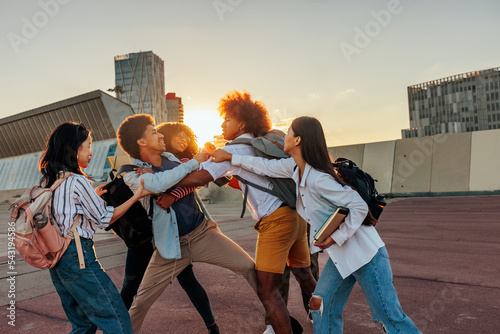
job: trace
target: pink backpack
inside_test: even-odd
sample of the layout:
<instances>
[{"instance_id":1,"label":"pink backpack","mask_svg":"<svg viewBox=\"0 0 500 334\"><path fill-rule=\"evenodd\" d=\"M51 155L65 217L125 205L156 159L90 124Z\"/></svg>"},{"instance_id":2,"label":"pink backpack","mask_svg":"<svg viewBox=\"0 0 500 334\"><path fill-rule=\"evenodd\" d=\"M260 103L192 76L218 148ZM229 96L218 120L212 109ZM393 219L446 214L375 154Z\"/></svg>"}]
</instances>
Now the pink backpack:
<instances>
[{"instance_id":1,"label":"pink backpack","mask_svg":"<svg viewBox=\"0 0 500 334\"><path fill-rule=\"evenodd\" d=\"M17 250L26 263L41 269L52 268L55 266L67 249L74 235L77 247L80 264L80 269L85 268L79 235L76 231L77 223L80 215L77 216L67 237L63 237L51 214L52 196L55 189L73 173L67 173L56 181L50 188L43 188L37 185L32 188L27 190L19 199L12 203L10 207L11 213L11 219L9 223L9 238L14 234L14 244Z\"/></svg>"}]
</instances>

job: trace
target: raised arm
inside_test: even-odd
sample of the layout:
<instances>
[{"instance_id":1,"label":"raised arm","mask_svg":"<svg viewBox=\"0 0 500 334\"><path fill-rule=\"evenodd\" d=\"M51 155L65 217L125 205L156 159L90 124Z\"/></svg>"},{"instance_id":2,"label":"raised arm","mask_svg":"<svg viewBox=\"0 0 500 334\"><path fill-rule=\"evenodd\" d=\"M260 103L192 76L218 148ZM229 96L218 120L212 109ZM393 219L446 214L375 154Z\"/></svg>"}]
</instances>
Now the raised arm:
<instances>
[{"instance_id":1,"label":"raised arm","mask_svg":"<svg viewBox=\"0 0 500 334\"><path fill-rule=\"evenodd\" d=\"M213 178L209 172L205 170L198 170L192 172L185 177L179 182L175 185L178 187L193 187L202 186L208 183L213 180Z\"/></svg>"},{"instance_id":2,"label":"raised arm","mask_svg":"<svg viewBox=\"0 0 500 334\"><path fill-rule=\"evenodd\" d=\"M231 161L232 164L236 166L240 166L245 169L253 172L257 174L264 175L277 178L292 178L296 164L293 158L283 159L268 159L257 157L238 155L233 155Z\"/></svg>"},{"instance_id":3,"label":"raised arm","mask_svg":"<svg viewBox=\"0 0 500 334\"><path fill-rule=\"evenodd\" d=\"M133 190L138 188L140 180L144 179L144 188L156 194L163 192L172 187L190 172L198 169L199 163L197 160L193 159L188 162L180 165L172 169L152 174L148 173L144 174L137 178L135 172L129 172L123 176L125 183Z\"/></svg>"}]
</instances>

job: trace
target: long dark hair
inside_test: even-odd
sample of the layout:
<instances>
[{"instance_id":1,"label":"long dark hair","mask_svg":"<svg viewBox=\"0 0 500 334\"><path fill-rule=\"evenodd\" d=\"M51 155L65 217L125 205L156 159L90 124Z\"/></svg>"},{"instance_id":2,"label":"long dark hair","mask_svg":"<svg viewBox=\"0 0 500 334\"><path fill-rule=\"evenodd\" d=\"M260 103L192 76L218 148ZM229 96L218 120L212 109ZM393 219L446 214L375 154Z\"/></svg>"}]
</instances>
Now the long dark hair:
<instances>
[{"instance_id":1,"label":"long dark hair","mask_svg":"<svg viewBox=\"0 0 500 334\"><path fill-rule=\"evenodd\" d=\"M314 168L320 171L331 175L336 181L342 185L347 184L339 178L333 168L322 127L320 122L315 118L307 116L303 116L297 118L292 121L291 127L296 137L301 136L301 151L304 161Z\"/></svg>"},{"instance_id":2,"label":"long dark hair","mask_svg":"<svg viewBox=\"0 0 500 334\"><path fill-rule=\"evenodd\" d=\"M198 153L199 149L197 142L197 139L193 131L186 125L182 123L176 122L169 122L165 123L162 123L156 127L157 131L163 135L166 148L166 151L175 154L180 159L185 158L192 159L195 154ZM178 153L173 152L171 145L171 139L178 134L183 131L190 139L186 149L182 152Z\"/></svg>"},{"instance_id":3,"label":"long dark hair","mask_svg":"<svg viewBox=\"0 0 500 334\"><path fill-rule=\"evenodd\" d=\"M86 176L80 168L78 164L77 154L78 150L82 143L86 141L91 132L82 124L71 122L65 122L56 127L51 134L46 144L46 148L39 161L39 169L42 174L41 184L48 188L55 182L58 176L61 171L67 171Z\"/></svg>"}]
</instances>

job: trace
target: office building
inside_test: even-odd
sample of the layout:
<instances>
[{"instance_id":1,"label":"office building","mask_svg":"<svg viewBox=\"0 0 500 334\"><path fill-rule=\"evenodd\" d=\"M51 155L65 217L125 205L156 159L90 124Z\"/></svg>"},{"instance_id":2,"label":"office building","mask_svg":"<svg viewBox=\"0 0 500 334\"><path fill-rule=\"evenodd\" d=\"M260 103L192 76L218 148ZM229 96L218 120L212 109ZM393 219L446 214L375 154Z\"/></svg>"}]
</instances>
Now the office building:
<instances>
[{"instance_id":1,"label":"office building","mask_svg":"<svg viewBox=\"0 0 500 334\"><path fill-rule=\"evenodd\" d=\"M166 94L167 121L170 122L178 122L183 123L184 121L184 112L183 107L182 100L180 97L176 97L175 93L170 92Z\"/></svg>"},{"instance_id":2,"label":"office building","mask_svg":"<svg viewBox=\"0 0 500 334\"><path fill-rule=\"evenodd\" d=\"M465 73L423 83L408 87L408 93L410 128L402 130L402 138L410 138L450 133L460 133L500 128L500 103L499 99L500 83L500 67L485 70Z\"/></svg>"},{"instance_id":3,"label":"office building","mask_svg":"<svg viewBox=\"0 0 500 334\"><path fill-rule=\"evenodd\" d=\"M127 104L131 105L135 113L144 113L152 115L157 124L163 122L167 121L167 113L165 99L164 63L162 59L156 55L151 51L132 53L115 57L115 88L111 90L116 93L116 97Z\"/></svg>"}]
</instances>

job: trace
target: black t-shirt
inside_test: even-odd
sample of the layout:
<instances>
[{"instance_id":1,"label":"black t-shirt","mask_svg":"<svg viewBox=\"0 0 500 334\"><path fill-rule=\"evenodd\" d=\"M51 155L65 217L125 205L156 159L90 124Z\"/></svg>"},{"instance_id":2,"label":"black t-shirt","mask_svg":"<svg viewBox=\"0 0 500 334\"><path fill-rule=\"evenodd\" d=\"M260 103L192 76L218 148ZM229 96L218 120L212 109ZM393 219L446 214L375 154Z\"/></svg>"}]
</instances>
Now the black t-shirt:
<instances>
[{"instance_id":1,"label":"black t-shirt","mask_svg":"<svg viewBox=\"0 0 500 334\"><path fill-rule=\"evenodd\" d=\"M191 232L202 223L204 216L197 203L194 192L192 192L187 195L177 200L170 208L175 211L177 219L177 223L180 237ZM162 156L162 167L157 167L153 166L152 168L154 172L160 172L172 169L179 165L180 163L168 160L168 159ZM173 190L173 187L166 192Z\"/></svg>"}]
</instances>

